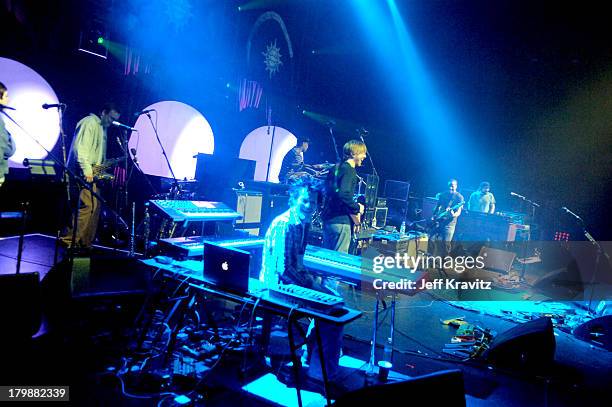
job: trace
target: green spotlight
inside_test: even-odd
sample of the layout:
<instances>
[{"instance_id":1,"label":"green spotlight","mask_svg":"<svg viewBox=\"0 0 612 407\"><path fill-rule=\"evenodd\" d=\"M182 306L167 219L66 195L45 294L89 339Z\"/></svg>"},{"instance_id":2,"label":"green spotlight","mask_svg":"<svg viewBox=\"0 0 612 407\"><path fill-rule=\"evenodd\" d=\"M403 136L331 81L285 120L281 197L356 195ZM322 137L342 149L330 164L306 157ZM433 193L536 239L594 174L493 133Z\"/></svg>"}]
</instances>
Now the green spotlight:
<instances>
[{"instance_id":1,"label":"green spotlight","mask_svg":"<svg viewBox=\"0 0 612 407\"><path fill-rule=\"evenodd\" d=\"M104 44L104 39L103 37L98 37L97 42L97 43L101 45Z\"/></svg>"}]
</instances>

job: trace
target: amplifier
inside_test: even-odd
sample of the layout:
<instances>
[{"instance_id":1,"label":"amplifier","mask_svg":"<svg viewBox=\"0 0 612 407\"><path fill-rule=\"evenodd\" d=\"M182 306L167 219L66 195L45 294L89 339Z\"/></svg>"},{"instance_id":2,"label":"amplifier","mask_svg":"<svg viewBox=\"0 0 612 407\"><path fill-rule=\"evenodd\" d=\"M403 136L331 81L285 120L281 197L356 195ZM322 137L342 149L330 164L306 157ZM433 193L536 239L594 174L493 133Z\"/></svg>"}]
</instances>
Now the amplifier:
<instances>
[{"instance_id":1,"label":"amplifier","mask_svg":"<svg viewBox=\"0 0 612 407\"><path fill-rule=\"evenodd\" d=\"M376 203L376 207L387 207L387 198L383 197L378 197Z\"/></svg>"},{"instance_id":2,"label":"amplifier","mask_svg":"<svg viewBox=\"0 0 612 407\"><path fill-rule=\"evenodd\" d=\"M388 208L384 207L378 207L374 209L374 218L377 222L375 224L377 228L382 228L386 226L388 210Z\"/></svg>"},{"instance_id":3,"label":"amplifier","mask_svg":"<svg viewBox=\"0 0 612 407\"><path fill-rule=\"evenodd\" d=\"M261 192L248 190L236 190L237 198L237 206L236 204L237 211L242 217L242 219L238 219L235 223L236 228L245 230L250 234L255 236L259 235L263 200L263 196Z\"/></svg>"},{"instance_id":4,"label":"amplifier","mask_svg":"<svg viewBox=\"0 0 612 407\"><path fill-rule=\"evenodd\" d=\"M402 255L405 253L411 256L416 256L418 251L427 252L428 246L428 236L425 234L413 234L401 235L398 233L383 233L374 234L373 240L370 246L376 249L380 254L392 256L396 254Z\"/></svg>"}]
</instances>

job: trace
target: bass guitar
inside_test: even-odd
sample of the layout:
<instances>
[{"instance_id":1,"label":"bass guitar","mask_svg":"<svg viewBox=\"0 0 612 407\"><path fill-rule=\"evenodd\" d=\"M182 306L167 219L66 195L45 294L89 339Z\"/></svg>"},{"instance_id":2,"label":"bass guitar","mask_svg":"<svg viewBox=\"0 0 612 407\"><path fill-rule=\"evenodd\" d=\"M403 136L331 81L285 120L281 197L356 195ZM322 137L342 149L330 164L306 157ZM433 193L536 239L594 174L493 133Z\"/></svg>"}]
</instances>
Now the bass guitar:
<instances>
[{"instance_id":1,"label":"bass guitar","mask_svg":"<svg viewBox=\"0 0 612 407\"><path fill-rule=\"evenodd\" d=\"M455 212L461 208L465 205L465 201L462 201L457 204L442 211L433 216L431 219L430 231L435 231L443 225L449 222L452 218L452 212Z\"/></svg>"}]
</instances>

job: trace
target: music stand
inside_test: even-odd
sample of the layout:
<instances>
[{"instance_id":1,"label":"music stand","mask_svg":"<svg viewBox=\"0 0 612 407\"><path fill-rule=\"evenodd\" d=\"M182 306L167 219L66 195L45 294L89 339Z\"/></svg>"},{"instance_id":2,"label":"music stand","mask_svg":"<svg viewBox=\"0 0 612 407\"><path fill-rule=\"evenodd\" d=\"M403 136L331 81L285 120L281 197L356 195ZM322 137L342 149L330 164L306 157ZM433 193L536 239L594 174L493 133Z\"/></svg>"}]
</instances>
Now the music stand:
<instances>
[{"instance_id":1,"label":"music stand","mask_svg":"<svg viewBox=\"0 0 612 407\"><path fill-rule=\"evenodd\" d=\"M29 169L31 175L38 175L53 176L57 175L55 169L55 164L53 160L30 159L26 158L23 161L23 165Z\"/></svg>"}]
</instances>

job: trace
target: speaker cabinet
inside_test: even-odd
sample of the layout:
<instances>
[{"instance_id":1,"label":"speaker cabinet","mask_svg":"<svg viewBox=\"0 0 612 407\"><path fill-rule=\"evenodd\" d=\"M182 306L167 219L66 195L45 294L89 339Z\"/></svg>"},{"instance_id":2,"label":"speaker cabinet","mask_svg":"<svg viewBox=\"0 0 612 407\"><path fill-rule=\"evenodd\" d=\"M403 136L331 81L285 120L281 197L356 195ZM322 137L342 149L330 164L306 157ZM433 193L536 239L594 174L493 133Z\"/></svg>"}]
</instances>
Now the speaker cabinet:
<instances>
[{"instance_id":1,"label":"speaker cabinet","mask_svg":"<svg viewBox=\"0 0 612 407\"><path fill-rule=\"evenodd\" d=\"M599 317L584 323L576 328L574 331L575 336L580 339L601 347L609 351L612 351L612 315L607 315L605 316Z\"/></svg>"},{"instance_id":2,"label":"speaker cabinet","mask_svg":"<svg viewBox=\"0 0 612 407\"><path fill-rule=\"evenodd\" d=\"M403 381L389 384L366 387L346 393L337 399L333 406L341 406L353 407L359 405L397 405L399 400L407 400L405 398L427 400L427 404L450 406L466 406L463 376L461 370L445 370L426 375L420 376Z\"/></svg>"},{"instance_id":3,"label":"speaker cabinet","mask_svg":"<svg viewBox=\"0 0 612 407\"><path fill-rule=\"evenodd\" d=\"M144 266L139 263L137 259L123 256L106 254L94 255L90 257L74 257L72 266L70 282L71 293L73 298L105 295L138 294L144 293L148 290L150 282L150 271Z\"/></svg>"},{"instance_id":4,"label":"speaker cabinet","mask_svg":"<svg viewBox=\"0 0 612 407\"><path fill-rule=\"evenodd\" d=\"M522 369L534 371L550 367L553 363L556 345L551 318L540 318L516 326L498 335L492 342L489 348L483 354L483 358L494 365L505 368L516 369Z\"/></svg>"},{"instance_id":5,"label":"speaker cabinet","mask_svg":"<svg viewBox=\"0 0 612 407\"><path fill-rule=\"evenodd\" d=\"M483 246L479 252L479 256L483 257L484 261L485 269L490 270L506 273L510 271L516 255L515 253Z\"/></svg>"},{"instance_id":6,"label":"speaker cabinet","mask_svg":"<svg viewBox=\"0 0 612 407\"><path fill-rule=\"evenodd\" d=\"M39 273L36 272L32 273L8 274L0 274L0 320L2 324L2 335L0 342L8 342L12 340L20 340L29 338L38 332L41 322L41 293L39 277Z\"/></svg>"}]
</instances>

